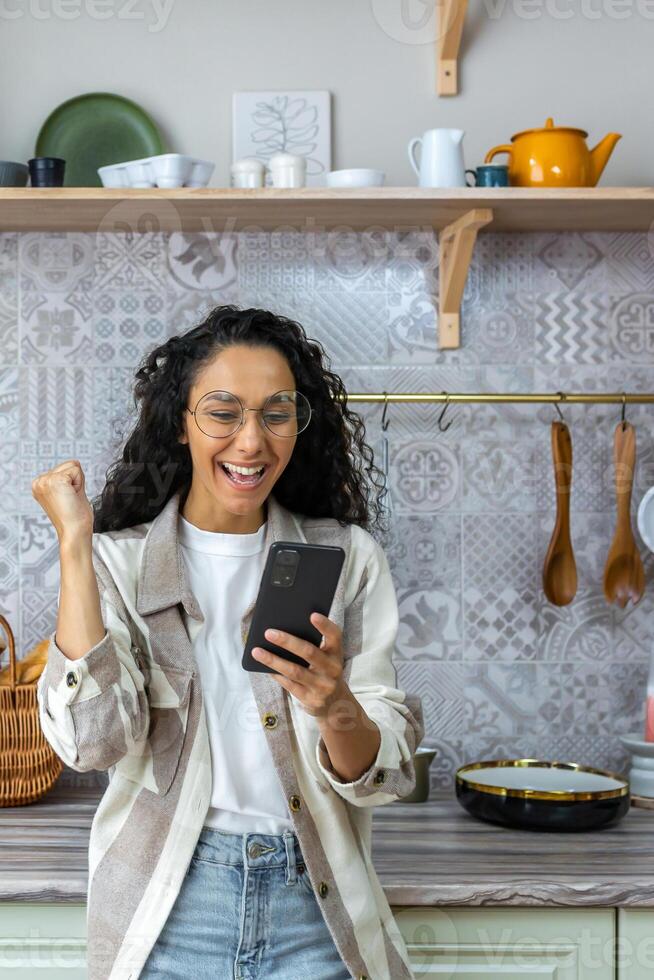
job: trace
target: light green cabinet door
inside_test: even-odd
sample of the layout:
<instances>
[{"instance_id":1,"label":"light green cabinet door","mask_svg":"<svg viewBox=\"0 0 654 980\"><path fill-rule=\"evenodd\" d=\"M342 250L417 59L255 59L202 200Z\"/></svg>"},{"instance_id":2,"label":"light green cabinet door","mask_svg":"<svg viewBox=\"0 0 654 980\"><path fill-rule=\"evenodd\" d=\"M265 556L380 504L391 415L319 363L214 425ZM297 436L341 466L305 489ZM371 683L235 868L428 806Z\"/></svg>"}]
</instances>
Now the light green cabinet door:
<instances>
[{"instance_id":1,"label":"light green cabinet door","mask_svg":"<svg viewBox=\"0 0 654 980\"><path fill-rule=\"evenodd\" d=\"M415 907L393 906L393 912L408 949L415 975L420 980L435 978L439 980L480 980L491 977L499 980L614 980L615 909L578 909L504 907L498 908L447 907Z\"/></svg>"},{"instance_id":2,"label":"light green cabinet door","mask_svg":"<svg viewBox=\"0 0 654 980\"><path fill-rule=\"evenodd\" d=\"M0 902L0 980L87 980L86 957L86 904L59 903Z\"/></svg>"},{"instance_id":3,"label":"light green cabinet door","mask_svg":"<svg viewBox=\"0 0 654 980\"><path fill-rule=\"evenodd\" d=\"M393 912L407 946L417 980L481 980L489 977L500 980L615 980L616 916L614 909L423 907L393 906ZM86 959L86 906L82 904L0 903L0 980L87 980ZM619 910L618 980L650 980L654 974L654 910Z\"/></svg>"},{"instance_id":4,"label":"light green cabinet door","mask_svg":"<svg viewBox=\"0 0 654 980\"><path fill-rule=\"evenodd\" d=\"M618 936L616 955L618 980L651 980L654 976L654 909L632 909L622 908L617 910L618 914L617 924Z\"/></svg>"}]
</instances>

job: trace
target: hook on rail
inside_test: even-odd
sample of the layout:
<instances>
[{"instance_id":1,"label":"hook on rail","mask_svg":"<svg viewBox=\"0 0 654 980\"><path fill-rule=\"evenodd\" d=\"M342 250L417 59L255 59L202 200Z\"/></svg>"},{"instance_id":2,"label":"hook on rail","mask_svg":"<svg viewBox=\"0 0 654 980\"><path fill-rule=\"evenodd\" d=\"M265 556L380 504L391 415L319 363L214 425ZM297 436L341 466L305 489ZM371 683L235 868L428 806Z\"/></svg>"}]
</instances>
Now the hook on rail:
<instances>
[{"instance_id":1,"label":"hook on rail","mask_svg":"<svg viewBox=\"0 0 654 980\"><path fill-rule=\"evenodd\" d=\"M450 400L450 395L446 391L442 391L441 394L445 394L446 398L444 406L438 418L438 427L441 432L445 432L452 425L452 420L449 421L447 425L443 426L442 421L447 410Z\"/></svg>"},{"instance_id":2,"label":"hook on rail","mask_svg":"<svg viewBox=\"0 0 654 980\"><path fill-rule=\"evenodd\" d=\"M558 402L555 402L555 407L562 422L565 426L567 424L565 419L562 413ZM560 402L565 401L566 397L562 391L558 391L559 398Z\"/></svg>"},{"instance_id":3,"label":"hook on rail","mask_svg":"<svg viewBox=\"0 0 654 980\"><path fill-rule=\"evenodd\" d=\"M381 427L384 432L387 430L389 423L389 419L387 419L388 399L388 393L384 389L383 393L384 397L384 404L381 422Z\"/></svg>"}]
</instances>

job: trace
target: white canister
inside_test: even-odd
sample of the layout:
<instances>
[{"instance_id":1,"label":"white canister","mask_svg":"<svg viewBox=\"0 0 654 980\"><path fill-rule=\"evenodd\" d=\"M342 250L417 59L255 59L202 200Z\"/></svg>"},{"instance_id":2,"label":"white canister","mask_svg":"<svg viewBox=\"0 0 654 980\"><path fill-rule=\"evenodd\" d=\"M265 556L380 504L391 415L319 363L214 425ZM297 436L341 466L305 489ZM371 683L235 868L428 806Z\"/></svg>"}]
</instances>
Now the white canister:
<instances>
[{"instance_id":1,"label":"white canister","mask_svg":"<svg viewBox=\"0 0 654 980\"><path fill-rule=\"evenodd\" d=\"M295 188L305 186L306 168L306 160L305 156L282 152L271 155L268 165L274 187L283 188Z\"/></svg>"},{"instance_id":2,"label":"white canister","mask_svg":"<svg viewBox=\"0 0 654 980\"><path fill-rule=\"evenodd\" d=\"M254 157L248 157L237 160L231 165L231 175L232 187L241 188L263 187L265 180L265 163Z\"/></svg>"},{"instance_id":3,"label":"white canister","mask_svg":"<svg viewBox=\"0 0 654 980\"><path fill-rule=\"evenodd\" d=\"M635 795L654 799L654 743L643 740L641 732L617 735L622 744L631 754L631 764L627 774L630 786L630 792Z\"/></svg>"}]
</instances>

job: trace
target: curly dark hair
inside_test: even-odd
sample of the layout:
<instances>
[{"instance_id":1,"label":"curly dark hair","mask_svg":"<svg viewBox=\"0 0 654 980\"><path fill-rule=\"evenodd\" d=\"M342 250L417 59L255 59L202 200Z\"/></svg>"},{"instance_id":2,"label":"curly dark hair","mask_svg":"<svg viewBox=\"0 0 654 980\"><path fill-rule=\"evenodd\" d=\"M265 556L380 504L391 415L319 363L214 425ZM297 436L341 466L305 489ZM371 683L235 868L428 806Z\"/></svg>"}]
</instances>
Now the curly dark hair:
<instances>
[{"instance_id":1,"label":"curly dark hair","mask_svg":"<svg viewBox=\"0 0 654 980\"><path fill-rule=\"evenodd\" d=\"M211 310L199 324L151 349L143 358L136 373L133 396L138 418L116 461L107 468L104 488L93 502L95 532L118 530L152 520L179 489L183 503L192 483L192 460L188 445L177 440L183 432L182 419L189 394L199 372L218 352L235 345L274 348L286 358L294 377L296 388L306 395L313 409L310 427L298 438L289 462L273 488L274 497L286 508L309 517L334 517L342 524L358 524L373 533L386 533L384 498L386 490L383 472L375 465L372 448L365 442L365 424L360 416L347 408L347 395L341 378L328 369L329 359L321 342L309 339L301 323L263 309L220 305Z\"/></svg>"}]
</instances>

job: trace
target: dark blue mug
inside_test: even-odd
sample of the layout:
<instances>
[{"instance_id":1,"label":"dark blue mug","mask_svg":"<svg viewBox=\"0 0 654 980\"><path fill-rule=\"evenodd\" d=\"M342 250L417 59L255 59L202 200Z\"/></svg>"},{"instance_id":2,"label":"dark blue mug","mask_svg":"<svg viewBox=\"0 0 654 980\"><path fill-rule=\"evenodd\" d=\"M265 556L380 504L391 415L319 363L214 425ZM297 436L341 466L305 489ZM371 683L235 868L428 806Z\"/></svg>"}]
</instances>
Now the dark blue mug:
<instances>
[{"instance_id":1,"label":"dark blue mug","mask_svg":"<svg viewBox=\"0 0 654 980\"><path fill-rule=\"evenodd\" d=\"M476 170L470 169L466 170L466 174L472 174L474 183L472 184L467 183L467 186L496 187L504 187L509 186L508 171L508 165L492 164L484 164L476 168Z\"/></svg>"},{"instance_id":2,"label":"dark blue mug","mask_svg":"<svg viewBox=\"0 0 654 980\"><path fill-rule=\"evenodd\" d=\"M31 187L41 187L64 186L65 159L56 157L50 157L44 156L32 158L28 160L28 166L30 178Z\"/></svg>"}]
</instances>

